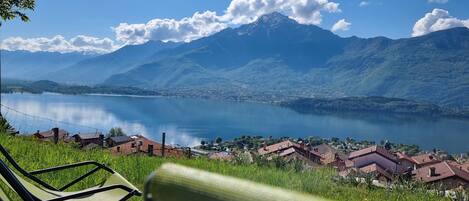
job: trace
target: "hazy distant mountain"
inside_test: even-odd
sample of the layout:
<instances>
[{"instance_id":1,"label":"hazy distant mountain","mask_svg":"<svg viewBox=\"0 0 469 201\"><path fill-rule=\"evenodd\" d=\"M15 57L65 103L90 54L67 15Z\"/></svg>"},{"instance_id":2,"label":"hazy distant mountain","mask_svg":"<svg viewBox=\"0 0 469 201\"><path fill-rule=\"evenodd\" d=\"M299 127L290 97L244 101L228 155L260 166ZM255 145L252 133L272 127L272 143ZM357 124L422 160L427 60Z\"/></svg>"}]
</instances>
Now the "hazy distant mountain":
<instances>
[{"instance_id":1,"label":"hazy distant mountain","mask_svg":"<svg viewBox=\"0 0 469 201\"><path fill-rule=\"evenodd\" d=\"M13 51L1 50L1 73L2 78L12 78L29 80L33 80L37 79L41 76L45 76L49 73L59 70L75 63L81 60L89 58L95 55L86 55L79 53L68 53L46 52Z\"/></svg>"},{"instance_id":2,"label":"hazy distant mountain","mask_svg":"<svg viewBox=\"0 0 469 201\"><path fill-rule=\"evenodd\" d=\"M167 43L159 41L150 41L140 45L128 45L119 49L114 52L83 60L64 69L62 69L47 76L50 77L57 77L56 81L64 83L93 84L101 83L104 80L114 74L121 73L129 70L136 65L141 63L144 59L157 52L164 49L176 47L179 43L167 42Z\"/></svg>"},{"instance_id":3,"label":"hazy distant mountain","mask_svg":"<svg viewBox=\"0 0 469 201\"><path fill-rule=\"evenodd\" d=\"M380 37L365 39L355 37L343 38L313 25L302 25L278 13L261 16L256 22L233 29L229 28L211 36L194 41L152 56L145 64L132 69L127 72L114 75L106 80L105 84L161 88L195 88L204 87L224 89L232 88L263 91L267 90L304 96L384 96L428 100L436 103L460 106L469 104L469 28L457 28L436 32L420 37L396 40Z\"/></svg>"}]
</instances>

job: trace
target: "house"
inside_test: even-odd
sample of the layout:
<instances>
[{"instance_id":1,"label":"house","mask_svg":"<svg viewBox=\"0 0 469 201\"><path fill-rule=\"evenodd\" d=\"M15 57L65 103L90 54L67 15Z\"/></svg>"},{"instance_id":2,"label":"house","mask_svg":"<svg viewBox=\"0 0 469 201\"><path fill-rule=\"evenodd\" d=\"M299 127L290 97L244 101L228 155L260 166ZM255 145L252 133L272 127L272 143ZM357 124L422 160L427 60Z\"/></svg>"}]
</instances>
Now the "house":
<instances>
[{"instance_id":1,"label":"house","mask_svg":"<svg viewBox=\"0 0 469 201\"><path fill-rule=\"evenodd\" d=\"M449 164L459 168L459 169L464 171L469 172L469 161L468 161L464 163L459 163L455 161L447 161Z\"/></svg>"},{"instance_id":2,"label":"house","mask_svg":"<svg viewBox=\"0 0 469 201\"><path fill-rule=\"evenodd\" d=\"M469 172L469 161L468 161L464 163L459 165L459 166L461 169L467 171L465 172Z\"/></svg>"},{"instance_id":3,"label":"house","mask_svg":"<svg viewBox=\"0 0 469 201\"><path fill-rule=\"evenodd\" d=\"M53 128L53 129L46 131L40 132L38 129L37 132L33 134L34 137L41 140L48 140L53 141L54 139L54 129L58 129L58 140L60 141L64 141L68 139L69 133L69 132L63 129Z\"/></svg>"},{"instance_id":4,"label":"house","mask_svg":"<svg viewBox=\"0 0 469 201\"><path fill-rule=\"evenodd\" d=\"M80 147L84 147L90 144L95 144L101 147L103 147L104 139L104 135L100 133L96 133L82 134L79 133L72 136L72 137L76 143L80 144Z\"/></svg>"},{"instance_id":5,"label":"house","mask_svg":"<svg viewBox=\"0 0 469 201\"><path fill-rule=\"evenodd\" d=\"M126 143L132 140L129 136L124 135L122 136L118 136L110 137L106 138L106 143L108 147L112 147L122 144Z\"/></svg>"},{"instance_id":6,"label":"house","mask_svg":"<svg viewBox=\"0 0 469 201\"><path fill-rule=\"evenodd\" d=\"M230 161L231 161L235 158L234 157L231 153L224 151L220 152L218 152L212 153L208 155L208 158L213 160Z\"/></svg>"},{"instance_id":7,"label":"house","mask_svg":"<svg viewBox=\"0 0 469 201\"><path fill-rule=\"evenodd\" d=\"M326 144L321 144L311 148L313 152L321 156L321 164L336 168L339 170L344 170L345 168L345 161L347 160L347 156L343 153Z\"/></svg>"},{"instance_id":8,"label":"house","mask_svg":"<svg viewBox=\"0 0 469 201\"><path fill-rule=\"evenodd\" d=\"M258 149L258 154L262 156L266 156L269 161L275 156L283 158L287 160L300 160L304 162L308 165L312 167L317 167L321 162L321 156L318 154L309 150L303 143L300 144L292 142L288 140L268 146L264 145L262 148Z\"/></svg>"},{"instance_id":9,"label":"house","mask_svg":"<svg viewBox=\"0 0 469 201\"><path fill-rule=\"evenodd\" d=\"M387 183L393 180L393 175L388 171L379 165L375 163L372 163L372 164L358 168L358 172L368 174L373 174L380 184L381 183Z\"/></svg>"},{"instance_id":10,"label":"house","mask_svg":"<svg viewBox=\"0 0 469 201\"><path fill-rule=\"evenodd\" d=\"M371 174L376 174L378 180L382 179L388 182L392 181L392 175L400 174L399 170L400 170L398 158L390 152L384 148L376 145L350 153L347 163L348 163L347 167L353 168L362 173Z\"/></svg>"},{"instance_id":11,"label":"house","mask_svg":"<svg viewBox=\"0 0 469 201\"><path fill-rule=\"evenodd\" d=\"M401 169L401 172L405 173L406 172L410 172L413 170L429 165L435 164L441 162L437 157L432 154L423 154L415 156L410 156L403 152L398 152L396 154L398 158Z\"/></svg>"},{"instance_id":12,"label":"house","mask_svg":"<svg viewBox=\"0 0 469 201\"><path fill-rule=\"evenodd\" d=\"M411 157L414 162L415 162L415 166L414 169L419 169L417 168L423 167L425 166L434 164L442 162L434 155L432 154L422 154L420 155L419 155Z\"/></svg>"},{"instance_id":13,"label":"house","mask_svg":"<svg viewBox=\"0 0 469 201\"><path fill-rule=\"evenodd\" d=\"M155 142L144 137L140 135L136 136L131 136L131 141L109 148L112 154L119 155L145 154L156 156L163 156L162 149L162 144ZM165 145L164 152L165 156L176 157L183 157L188 155L187 151L180 148L175 148L171 146Z\"/></svg>"},{"instance_id":14,"label":"house","mask_svg":"<svg viewBox=\"0 0 469 201\"><path fill-rule=\"evenodd\" d=\"M412 175L415 180L428 184L432 185L441 186L447 189L453 189L457 188L461 186L465 188L469 188L469 173L456 166L450 161L445 161L425 166L417 169L412 172Z\"/></svg>"},{"instance_id":15,"label":"house","mask_svg":"<svg viewBox=\"0 0 469 201\"><path fill-rule=\"evenodd\" d=\"M404 152L397 152L396 155L399 161L400 167L400 172L404 173L408 173L415 169L417 164L415 160L410 156L408 155Z\"/></svg>"}]
</instances>

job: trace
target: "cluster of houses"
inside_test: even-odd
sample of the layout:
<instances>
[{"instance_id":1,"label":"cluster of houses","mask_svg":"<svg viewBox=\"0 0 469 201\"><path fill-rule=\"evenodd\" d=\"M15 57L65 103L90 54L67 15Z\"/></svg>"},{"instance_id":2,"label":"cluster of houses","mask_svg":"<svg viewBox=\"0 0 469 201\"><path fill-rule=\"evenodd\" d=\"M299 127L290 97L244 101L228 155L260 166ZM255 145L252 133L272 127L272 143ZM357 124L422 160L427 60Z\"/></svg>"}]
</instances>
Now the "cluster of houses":
<instances>
[{"instance_id":1,"label":"cluster of houses","mask_svg":"<svg viewBox=\"0 0 469 201\"><path fill-rule=\"evenodd\" d=\"M310 146L300 142L298 143L288 140L267 146L266 144L257 150L257 154L271 160L276 157L280 157L287 161L292 160L299 160L304 162L304 164L312 168L324 166L332 167L338 170L340 175L344 177L356 175L369 175L373 177L373 184L380 186L388 186L394 182L397 178L407 178L416 181L441 187L447 189L453 189L461 187L465 188L469 188L469 161L462 163L450 160L442 160L438 156L429 153L414 156L410 156L402 152L393 152L383 147L375 145L345 154L338 150L327 144L323 144L315 146ZM112 154L119 155L146 154L154 156L189 157L196 152L192 153L190 148L173 147L160 143L150 140L141 135L127 136L104 137L101 133L78 134L70 135L66 130L54 128L51 131L37 132L32 135L40 140L72 142L77 143L81 148L86 149L98 147L108 149ZM230 152L217 152L209 155L210 159L231 160L235 157Z\"/></svg>"},{"instance_id":2,"label":"cluster of houses","mask_svg":"<svg viewBox=\"0 0 469 201\"><path fill-rule=\"evenodd\" d=\"M94 133L79 133L72 135L66 130L57 128L54 128L43 132L38 131L32 135L39 140L59 142L60 141L70 143L76 143L80 148L85 149L101 148L109 150L113 155L122 155L145 154L153 156L182 157L191 157L191 150L188 148L175 147L157 142L151 140L141 135L125 136L127 135L109 137L105 137L103 134L98 132Z\"/></svg>"},{"instance_id":3,"label":"cluster of houses","mask_svg":"<svg viewBox=\"0 0 469 201\"><path fill-rule=\"evenodd\" d=\"M281 157L287 160L301 160L310 167L329 166L337 169L340 175L344 177L355 175L369 175L373 177L373 184L380 186L389 186L394 181L399 178L406 178L447 189L453 189L461 187L466 189L469 188L469 161L462 163L454 161L439 159L436 155L430 154L426 154L410 156L405 153L401 152L394 153L380 146L375 145L346 154L339 151L327 144L323 144L316 146L306 146L302 143L296 143L288 140L269 146L265 145L257 150L258 154L265 157L270 160L274 157Z\"/></svg>"}]
</instances>

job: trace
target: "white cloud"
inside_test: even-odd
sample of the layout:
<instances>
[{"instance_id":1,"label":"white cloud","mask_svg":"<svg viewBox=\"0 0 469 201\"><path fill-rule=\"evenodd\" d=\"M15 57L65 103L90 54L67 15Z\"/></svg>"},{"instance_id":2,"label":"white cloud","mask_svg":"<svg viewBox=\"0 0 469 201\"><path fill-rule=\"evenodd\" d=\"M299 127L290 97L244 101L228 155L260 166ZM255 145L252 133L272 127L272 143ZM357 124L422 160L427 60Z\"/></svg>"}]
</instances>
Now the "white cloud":
<instances>
[{"instance_id":1,"label":"white cloud","mask_svg":"<svg viewBox=\"0 0 469 201\"><path fill-rule=\"evenodd\" d=\"M419 36L427 34L436 31L443 30L456 27L469 27L469 19L463 20L456 18L450 15L448 11L441 9L435 9L430 13L428 13L422 18L417 21L414 26L412 36Z\"/></svg>"},{"instance_id":2,"label":"white cloud","mask_svg":"<svg viewBox=\"0 0 469 201\"><path fill-rule=\"evenodd\" d=\"M189 41L206 36L219 31L227 27L227 24L221 21L220 17L215 14L215 12L207 11L203 13L196 12L193 16L183 18L179 20L171 19L154 19L145 24L132 24L122 23L118 26L113 28L116 34L116 39L128 44L140 44L150 39L154 40L175 41Z\"/></svg>"},{"instance_id":3,"label":"white cloud","mask_svg":"<svg viewBox=\"0 0 469 201\"><path fill-rule=\"evenodd\" d=\"M429 3L435 3L444 4L448 2L450 0L428 0Z\"/></svg>"},{"instance_id":4,"label":"white cloud","mask_svg":"<svg viewBox=\"0 0 469 201\"><path fill-rule=\"evenodd\" d=\"M303 24L320 24L322 19L321 11L332 12L340 12L339 5L338 3L327 1L329 0L233 0L225 12L225 18L228 18L233 24L242 24L249 23L257 19L259 16L273 12L279 12L283 13Z\"/></svg>"},{"instance_id":5,"label":"white cloud","mask_svg":"<svg viewBox=\"0 0 469 201\"><path fill-rule=\"evenodd\" d=\"M82 35L79 35L68 40L66 40L62 35L57 35L49 39L45 37L33 38L11 37L3 40L0 45L1 49L13 51L16 50L24 50L34 52L40 51L55 52L65 53L70 52L99 53L98 54L110 52L118 48L111 39L107 38L102 38L102 39L94 37Z\"/></svg>"},{"instance_id":6,"label":"white cloud","mask_svg":"<svg viewBox=\"0 0 469 201\"><path fill-rule=\"evenodd\" d=\"M320 24L322 20L321 12L342 12L339 8L339 4L328 0L232 0L230 4L223 15L218 15L214 12L210 11L206 11L202 13L196 12L193 16L183 18L179 20L171 19L154 19L144 24L132 24L122 23L113 28L116 34L116 39L127 44L137 44L142 43L148 40L179 41L190 41L210 35L230 26L234 26L249 23L255 21L259 16L273 12L280 12L303 24Z\"/></svg>"},{"instance_id":7,"label":"white cloud","mask_svg":"<svg viewBox=\"0 0 469 201\"><path fill-rule=\"evenodd\" d=\"M340 31L346 31L350 29L351 25L352 24L348 22L344 19L340 19L342 20L337 21L333 26L331 30L331 31L335 32Z\"/></svg>"},{"instance_id":8,"label":"white cloud","mask_svg":"<svg viewBox=\"0 0 469 201\"><path fill-rule=\"evenodd\" d=\"M370 2L366 1L361 1L359 5L359 7L364 7L370 5Z\"/></svg>"},{"instance_id":9,"label":"white cloud","mask_svg":"<svg viewBox=\"0 0 469 201\"><path fill-rule=\"evenodd\" d=\"M255 21L260 16L273 12L280 12L303 24L312 24L319 25L322 20L321 12L327 12L331 13L342 12L339 8L339 3L332 2L331 0L233 0L221 16L212 11L196 12L192 16L179 19L154 19L145 23L135 24L121 23L111 29L115 32L116 39L121 44L140 44L150 40L174 41L178 42L183 41L187 42L207 36L215 33L230 26L237 26ZM72 52L105 53L110 52L121 46L116 44L114 41L108 38L98 38L81 35L67 40L60 35L49 38L26 38L16 37L8 38L1 42L1 48L8 50L47 51L52 52Z\"/></svg>"}]
</instances>

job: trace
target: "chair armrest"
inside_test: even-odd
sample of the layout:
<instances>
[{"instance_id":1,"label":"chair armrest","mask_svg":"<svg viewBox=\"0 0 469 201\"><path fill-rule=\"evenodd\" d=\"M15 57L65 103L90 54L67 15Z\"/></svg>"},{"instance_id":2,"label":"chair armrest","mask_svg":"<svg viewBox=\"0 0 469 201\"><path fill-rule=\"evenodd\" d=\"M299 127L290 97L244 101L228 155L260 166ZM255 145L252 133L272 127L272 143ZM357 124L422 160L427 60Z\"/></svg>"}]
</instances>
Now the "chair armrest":
<instances>
[{"instance_id":1,"label":"chair armrest","mask_svg":"<svg viewBox=\"0 0 469 201\"><path fill-rule=\"evenodd\" d=\"M39 170L31 171L30 170L29 174L34 175L51 172L67 169L83 166L90 165L94 165L111 173L114 173L114 171L110 168L103 164L99 163L95 161L84 161L86 162L82 162L65 165L48 168Z\"/></svg>"}]
</instances>

